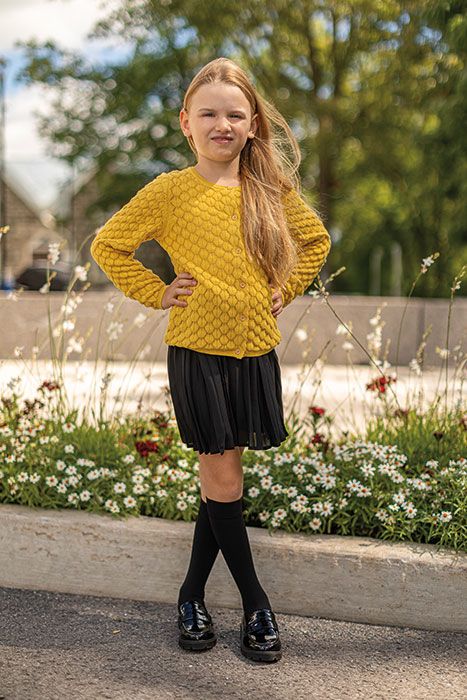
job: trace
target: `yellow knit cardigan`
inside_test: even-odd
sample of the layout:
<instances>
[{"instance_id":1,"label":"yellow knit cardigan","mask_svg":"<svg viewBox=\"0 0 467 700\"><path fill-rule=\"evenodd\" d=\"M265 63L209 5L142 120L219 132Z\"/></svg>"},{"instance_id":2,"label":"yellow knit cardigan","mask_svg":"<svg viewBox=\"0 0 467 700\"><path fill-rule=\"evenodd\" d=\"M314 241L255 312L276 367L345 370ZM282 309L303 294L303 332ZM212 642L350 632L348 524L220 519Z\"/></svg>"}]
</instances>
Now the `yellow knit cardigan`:
<instances>
[{"instance_id":1,"label":"yellow knit cardigan","mask_svg":"<svg viewBox=\"0 0 467 700\"><path fill-rule=\"evenodd\" d=\"M161 174L141 189L99 229L91 245L91 255L116 287L126 295L151 308L162 309L161 301L167 286L162 279L134 258L134 252L144 241L155 239L168 252L176 274L188 271L197 281L191 294L176 297L187 302L187 307L172 306L164 339L165 344L190 348L203 353L240 357L266 354L280 342L281 336L276 319L271 312L273 292L262 269L247 257L241 225L241 186L217 185L205 179L193 165L184 169ZM307 205L294 189L282 197L291 234L300 242L303 250L283 292L284 307L309 286L324 264L331 246L330 236L319 218Z\"/></svg>"}]
</instances>

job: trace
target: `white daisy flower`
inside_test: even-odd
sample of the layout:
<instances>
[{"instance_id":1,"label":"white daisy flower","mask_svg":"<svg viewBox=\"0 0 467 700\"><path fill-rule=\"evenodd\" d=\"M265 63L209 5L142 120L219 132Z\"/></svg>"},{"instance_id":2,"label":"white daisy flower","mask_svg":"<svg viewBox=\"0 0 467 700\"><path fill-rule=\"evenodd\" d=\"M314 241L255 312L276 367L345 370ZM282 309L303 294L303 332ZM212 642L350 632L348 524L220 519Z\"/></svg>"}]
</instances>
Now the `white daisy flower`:
<instances>
[{"instance_id":1,"label":"white daisy flower","mask_svg":"<svg viewBox=\"0 0 467 700\"><path fill-rule=\"evenodd\" d=\"M441 522L448 522L452 520L452 513L449 511L441 511L438 517L440 518Z\"/></svg>"},{"instance_id":2,"label":"white daisy flower","mask_svg":"<svg viewBox=\"0 0 467 700\"><path fill-rule=\"evenodd\" d=\"M259 489L256 487L252 487L248 489L248 495L253 498L256 498L260 493Z\"/></svg>"}]
</instances>

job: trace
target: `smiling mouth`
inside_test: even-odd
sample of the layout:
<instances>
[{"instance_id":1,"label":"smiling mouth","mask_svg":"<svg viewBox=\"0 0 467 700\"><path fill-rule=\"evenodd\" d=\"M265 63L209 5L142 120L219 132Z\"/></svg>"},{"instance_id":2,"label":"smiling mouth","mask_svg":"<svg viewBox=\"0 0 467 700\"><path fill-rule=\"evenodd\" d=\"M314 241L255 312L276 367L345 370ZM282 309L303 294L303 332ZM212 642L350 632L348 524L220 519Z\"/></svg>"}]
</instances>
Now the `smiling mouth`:
<instances>
[{"instance_id":1,"label":"smiling mouth","mask_svg":"<svg viewBox=\"0 0 467 700\"><path fill-rule=\"evenodd\" d=\"M226 143L231 141L234 139L227 137L213 137L212 141L213 140L217 142L224 143Z\"/></svg>"}]
</instances>

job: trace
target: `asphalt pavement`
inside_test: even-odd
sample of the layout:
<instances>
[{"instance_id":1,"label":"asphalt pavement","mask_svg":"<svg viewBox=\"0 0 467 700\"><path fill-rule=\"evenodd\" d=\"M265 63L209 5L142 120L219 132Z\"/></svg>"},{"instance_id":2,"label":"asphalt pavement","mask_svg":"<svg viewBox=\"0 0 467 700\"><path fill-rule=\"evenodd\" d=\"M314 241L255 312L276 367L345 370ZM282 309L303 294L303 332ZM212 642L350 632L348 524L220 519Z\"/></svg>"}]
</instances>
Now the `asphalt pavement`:
<instances>
[{"instance_id":1,"label":"asphalt pavement","mask_svg":"<svg viewBox=\"0 0 467 700\"><path fill-rule=\"evenodd\" d=\"M212 650L201 652L184 651L179 647L175 605L27 590L0 588L0 700L156 700L268 699L319 700L375 699L394 700L449 700L467 697L466 653L467 634L378 626L277 614L283 646L283 659L272 664L254 662L243 658L239 648L240 610L212 608L206 600L218 632L218 643Z\"/></svg>"}]
</instances>

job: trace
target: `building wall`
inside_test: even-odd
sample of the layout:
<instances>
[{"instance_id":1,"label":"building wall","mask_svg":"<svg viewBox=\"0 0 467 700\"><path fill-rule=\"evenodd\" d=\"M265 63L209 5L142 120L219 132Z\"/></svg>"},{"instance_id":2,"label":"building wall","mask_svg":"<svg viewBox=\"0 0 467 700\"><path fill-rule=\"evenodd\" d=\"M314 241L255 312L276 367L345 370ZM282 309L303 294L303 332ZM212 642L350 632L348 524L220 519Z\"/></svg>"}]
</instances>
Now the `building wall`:
<instances>
[{"instance_id":1,"label":"building wall","mask_svg":"<svg viewBox=\"0 0 467 700\"><path fill-rule=\"evenodd\" d=\"M32 263L34 250L50 242L62 240L59 233L43 224L36 213L7 185L5 189L6 193L6 223L10 228L5 237L5 258L2 265L10 268L14 277L18 276L24 268Z\"/></svg>"}]
</instances>

